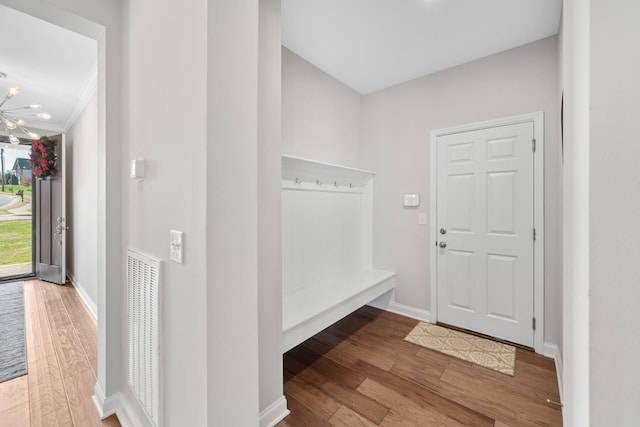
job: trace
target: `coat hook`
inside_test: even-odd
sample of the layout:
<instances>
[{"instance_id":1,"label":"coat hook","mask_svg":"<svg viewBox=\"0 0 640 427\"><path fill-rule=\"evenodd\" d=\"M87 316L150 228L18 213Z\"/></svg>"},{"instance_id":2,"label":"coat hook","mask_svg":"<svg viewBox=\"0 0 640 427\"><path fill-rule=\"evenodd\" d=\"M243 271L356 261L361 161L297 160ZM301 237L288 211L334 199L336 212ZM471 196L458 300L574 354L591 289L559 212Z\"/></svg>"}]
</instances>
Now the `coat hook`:
<instances>
[{"instance_id":1,"label":"coat hook","mask_svg":"<svg viewBox=\"0 0 640 427\"><path fill-rule=\"evenodd\" d=\"M338 187L338 184L336 180L334 183L335 188L336 187Z\"/></svg>"},{"instance_id":2,"label":"coat hook","mask_svg":"<svg viewBox=\"0 0 640 427\"><path fill-rule=\"evenodd\" d=\"M299 179L299 178L296 177L295 179L295 183L298 184L302 183L301 182Z\"/></svg>"},{"instance_id":3,"label":"coat hook","mask_svg":"<svg viewBox=\"0 0 640 427\"><path fill-rule=\"evenodd\" d=\"M317 180L316 183L319 187L321 184L319 180Z\"/></svg>"},{"instance_id":4,"label":"coat hook","mask_svg":"<svg viewBox=\"0 0 640 427\"><path fill-rule=\"evenodd\" d=\"M349 185L350 188L353 188L353 184L351 182Z\"/></svg>"}]
</instances>

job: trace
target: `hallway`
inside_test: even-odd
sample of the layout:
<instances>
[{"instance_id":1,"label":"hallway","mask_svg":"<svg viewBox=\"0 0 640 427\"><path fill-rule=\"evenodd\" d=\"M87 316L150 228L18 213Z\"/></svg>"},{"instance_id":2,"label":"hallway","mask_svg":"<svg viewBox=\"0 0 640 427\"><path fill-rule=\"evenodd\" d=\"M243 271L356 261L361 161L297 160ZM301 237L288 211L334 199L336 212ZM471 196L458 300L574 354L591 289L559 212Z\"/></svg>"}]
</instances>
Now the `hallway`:
<instances>
[{"instance_id":1,"label":"hallway","mask_svg":"<svg viewBox=\"0 0 640 427\"><path fill-rule=\"evenodd\" d=\"M97 327L95 321L83 304L73 286L69 284L62 286L36 280L24 281L25 317L28 369L28 374L0 384L0 419L3 427L54 426L120 426L115 414L103 421L99 420L92 398L97 372Z\"/></svg>"}]
</instances>

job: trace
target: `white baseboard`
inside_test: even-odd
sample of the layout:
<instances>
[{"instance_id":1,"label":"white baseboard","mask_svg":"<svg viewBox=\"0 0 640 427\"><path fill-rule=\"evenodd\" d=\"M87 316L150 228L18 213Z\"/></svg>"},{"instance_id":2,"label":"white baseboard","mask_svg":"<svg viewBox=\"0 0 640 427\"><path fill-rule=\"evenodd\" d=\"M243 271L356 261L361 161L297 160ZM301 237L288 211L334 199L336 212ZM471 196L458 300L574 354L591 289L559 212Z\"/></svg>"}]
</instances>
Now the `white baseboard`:
<instances>
[{"instance_id":1,"label":"white baseboard","mask_svg":"<svg viewBox=\"0 0 640 427\"><path fill-rule=\"evenodd\" d=\"M385 294L368 304L369 305L382 310L388 311L408 317L425 322L430 322L430 311L402 304L395 301L395 292L393 291Z\"/></svg>"},{"instance_id":2,"label":"white baseboard","mask_svg":"<svg viewBox=\"0 0 640 427\"><path fill-rule=\"evenodd\" d=\"M76 290L82 301L92 315L94 319L97 319L97 307L95 303L89 297L84 289L78 281L74 278L73 273L67 272L67 276L69 280L72 284Z\"/></svg>"},{"instance_id":3,"label":"white baseboard","mask_svg":"<svg viewBox=\"0 0 640 427\"><path fill-rule=\"evenodd\" d=\"M287 408L287 402L285 396L281 396L281 397L260 413L259 426L262 427L271 427L275 426L278 422L282 421L290 412Z\"/></svg>"},{"instance_id":4,"label":"white baseboard","mask_svg":"<svg viewBox=\"0 0 640 427\"><path fill-rule=\"evenodd\" d=\"M94 394L92 398L100 419L104 419L115 413L120 405L121 395L119 392L112 395L105 399L104 393L98 383L96 383L94 389Z\"/></svg>"},{"instance_id":5,"label":"white baseboard","mask_svg":"<svg viewBox=\"0 0 640 427\"><path fill-rule=\"evenodd\" d=\"M120 405L116 413L116 415L122 427L135 427L150 426L151 424L144 415L140 415L138 411L142 411L134 397L130 399L126 392L123 393L121 393Z\"/></svg>"},{"instance_id":6,"label":"white baseboard","mask_svg":"<svg viewBox=\"0 0 640 427\"><path fill-rule=\"evenodd\" d=\"M121 426L124 427L138 427L138 424L134 424L131 420L132 419L128 416L128 412L123 405L121 408L116 411L116 415Z\"/></svg>"},{"instance_id":7,"label":"white baseboard","mask_svg":"<svg viewBox=\"0 0 640 427\"><path fill-rule=\"evenodd\" d=\"M136 409L127 397L126 393L118 392L106 398L98 383L95 384L94 391L94 395L92 399L96 408L99 418L104 419L114 414L117 416L119 422L122 427L134 427L149 426L150 424L137 415Z\"/></svg>"},{"instance_id":8,"label":"white baseboard","mask_svg":"<svg viewBox=\"0 0 640 427\"><path fill-rule=\"evenodd\" d=\"M563 384L562 386L563 370L562 359L561 354L559 348L556 344L544 342L544 355L548 357L553 358L555 362L557 378L559 390L560 397L561 403L563 399Z\"/></svg>"}]
</instances>

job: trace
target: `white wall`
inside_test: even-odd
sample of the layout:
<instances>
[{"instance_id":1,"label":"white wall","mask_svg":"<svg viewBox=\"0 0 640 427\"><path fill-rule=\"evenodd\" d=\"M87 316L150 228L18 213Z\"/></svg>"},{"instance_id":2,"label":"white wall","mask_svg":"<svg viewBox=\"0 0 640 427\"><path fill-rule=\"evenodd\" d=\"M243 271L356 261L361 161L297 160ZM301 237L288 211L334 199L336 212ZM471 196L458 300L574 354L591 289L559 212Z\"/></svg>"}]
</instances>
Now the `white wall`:
<instances>
[{"instance_id":1,"label":"white wall","mask_svg":"<svg viewBox=\"0 0 640 427\"><path fill-rule=\"evenodd\" d=\"M427 227L418 225L418 212L428 212L429 134L430 130L543 110L545 116L545 341L561 344L561 283L562 275L561 252L561 215L559 121L557 38L552 37L418 79L368 95L363 98L363 127L365 168L377 171L374 193L374 267L397 272L396 301L428 311L430 304L429 271L428 264L431 238ZM402 193L420 193L422 205L417 209L403 209Z\"/></svg>"},{"instance_id":2,"label":"white wall","mask_svg":"<svg viewBox=\"0 0 640 427\"><path fill-rule=\"evenodd\" d=\"M178 1L137 0L128 2L128 54L126 59L125 78L128 95L128 143L123 153L123 163L138 157L145 157L145 179L140 181L126 179L122 185L126 201L124 214L126 222L124 245L162 259L161 274L164 323L162 330L164 366L162 373L164 381L164 425L207 425L207 259L206 228L207 126L207 60L207 1L190 2L189 7ZM184 231L184 252L183 265L169 261L169 233L171 229Z\"/></svg>"},{"instance_id":3,"label":"white wall","mask_svg":"<svg viewBox=\"0 0 640 427\"><path fill-rule=\"evenodd\" d=\"M164 291L165 425L254 425L258 418L257 203L258 29L258 1L207 0L189 4L188 8L178 1L51 0L0 0L10 6L98 40L98 248L99 376L95 400L100 410L122 409L121 397L129 397L122 367L126 356L126 337L122 335L122 308L124 304L124 249L130 246L167 260L169 228L185 231L185 264L164 263L162 270ZM146 180L136 183L125 178L129 158L146 157ZM175 117L186 121L173 133L155 131ZM176 105L189 107L188 117L174 116ZM179 85L167 87L167 72ZM135 416L130 405L121 415ZM180 171L187 169L187 180L180 179Z\"/></svg>"},{"instance_id":4,"label":"white wall","mask_svg":"<svg viewBox=\"0 0 640 427\"><path fill-rule=\"evenodd\" d=\"M564 171L564 235L563 328L563 418L566 426L574 427L592 425L589 421L589 352L589 181L589 31L589 3L578 0L566 0L563 9L563 58L562 62L564 90L564 150L565 154Z\"/></svg>"},{"instance_id":5,"label":"white wall","mask_svg":"<svg viewBox=\"0 0 640 427\"><path fill-rule=\"evenodd\" d=\"M97 315L98 273L97 264L97 234L98 180L97 173L98 159L97 154L98 134L97 121L98 117L97 102L97 96L94 95L67 134L66 139L66 187L66 198L67 204L66 213L68 230L66 245L67 255L66 262L67 274L88 306L95 316Z\"/></svg>"},{"instance_id":6,"label":"white wall","mask_svg":"<svg viewBox=\"0 0 640 427\"><path fill-rule=\"evenodd\" d=\"M202 233L207 240L207 321L207 399L202 399L207 405L209 426L256 426L259 414L259 333L258 272L259 266L258 207L262 205L258 198L258 176L264 174L270 177L271 157L259 157L258 142L272 141L273 133L262 134L258 132L260 116L259 97L259 2L255 0L209 0L204 16L208 18L205 56L208 60L206 90L200 89L207 97L207 123L206 148L196 152L206 154L206 232ZM200 425L182 422L178 425Z\"/></svg>"},{"instance_id":7,"label":"white wall","mask_svg":"<svg viewBox=\"0 0 640 427\"><path fill-rule=\"evenodd\" d=\"M287 49L282 47L282 153L313 160L358 168L362 168L362 96Z\"/></svg>"},{"instance_id":8,"label":"white wall","mask_svg":"<svg viewBox=\"0 0 640 427\"><path fill-rule=\"evenodd\" d=\"M556 210L559 220L555 238L559 240L558 243L557 261L561 267L561 271L559 272L560 288L559 292L555 295L557 299L555 309L560 316L561 323L558 327L561 334L559 340L554 342L558 347L559 353L556 362L562 364L564 327L563 323L564 315L564 240L564 172L563 125L561 122L557 129L559 134L560 152L560 161L557 180L556 180L558 195ZM560 107L563 108L564 98L564 30L562 16L561 18L557 38L557 45L558 49L557 56L558 60L557 69L557 93L561 95L560 102ZM560 398L563 396L562 383L562 378L559 377ZM556 366L558 371L562 376L563 366ZM561 110L560 114L561 116L565 113Z\"/></svg>"},{"instance_id":9,"label":"white wall","mask_svg":"<svg viewBox=\"0 0 640 427\"><path fill-rule=\"evenodd\" d=\"M259 378L261 425L267 425L284 415L286 404L283 394L282 329L282 254L281 209L281 140L282 136L281 19L280 0L260 0L259 29L258 134L258 230L258 299L259 347ZM272 412L268 409L277 402L276 407Z\"/></svg>"},{"instance_id":10,"label":"white wall","mask_svg":"<svg viewBox=\"0 0 640 427\"><path fill-rule=\"evenodd\" d=\"M282 191L283 265L282 288L285 295L322 284L331 282L347 274L371 268L371 184L359 193L348 193L344 192L304 190L295 189Z\"/></svg>"},{"instance_id":11,"label":"white wall","mask_svg":"<svg viewBox=\"0 0 640 427\"><path fill-rule=\"evenodd\" d=\"M640 302L640 176L638 162L640 157L640 57L637 52L640 41L640 29L637 19L640 14L640 2L633 0L610 1L592 0L590 15L590 152L589 156L590 212L589 220L590 298L590 421L592 426L636 426L640 419L640 331L638 327Z\"/></svg>"}]
</instances>

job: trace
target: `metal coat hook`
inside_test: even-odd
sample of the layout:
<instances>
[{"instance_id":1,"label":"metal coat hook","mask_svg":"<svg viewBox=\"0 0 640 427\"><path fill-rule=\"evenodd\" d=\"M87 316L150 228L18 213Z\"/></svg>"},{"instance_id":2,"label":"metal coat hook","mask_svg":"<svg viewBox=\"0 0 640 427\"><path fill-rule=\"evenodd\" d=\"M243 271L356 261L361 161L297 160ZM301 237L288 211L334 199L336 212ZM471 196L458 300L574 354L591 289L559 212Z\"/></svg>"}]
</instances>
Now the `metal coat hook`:
<instances>
[{"instance_id":1,"label":"metal coat hook","mask_svg":"<svg viewBox=\"0 0 640 427\"><path fill-rule=\"evenodd\" d=\"M320 181L318 180L317 179L316 183L318 186L322 185Z\"/></svg>"},{"instance_id":2,"label":"metal coat hook","mask_svg":"<svg viewBox=\"0 0 640 427\"><path fill-rule=\"evenodd\" d=\"M338 187L338 184L336 180L334 183L335 188L336 187Z\"/></svg>"},{"instance_id":3,"label":"metal coat hook","mask_svg":"<svg viewBox=\"0 0 640 427\"><path fill-rule=\"evenodd\" d=\"M301 182L301 180L299 180L299 178L296 177L295 179L295 183L298 184L302 183Z\"/></svg>"}]
</instances>

